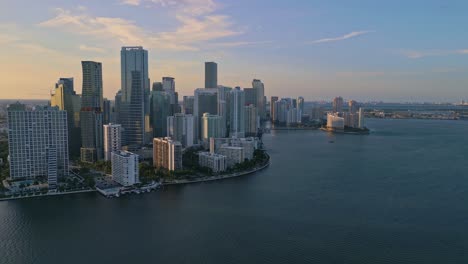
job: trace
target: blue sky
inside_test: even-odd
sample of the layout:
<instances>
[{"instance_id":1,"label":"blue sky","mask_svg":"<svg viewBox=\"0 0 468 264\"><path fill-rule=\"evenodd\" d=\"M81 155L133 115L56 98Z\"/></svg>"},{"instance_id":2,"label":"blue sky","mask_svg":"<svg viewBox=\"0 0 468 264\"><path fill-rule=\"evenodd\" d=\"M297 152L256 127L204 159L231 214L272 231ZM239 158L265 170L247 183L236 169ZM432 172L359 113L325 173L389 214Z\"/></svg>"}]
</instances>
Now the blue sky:
<instances>
[{"instance_id":1,"label":"blue sky","mask_svg":"<svg viewBox=\"0 0 468 264\"><path fill-rule=\"evenodd\" d=\"M142 45L150 51L150 81L160 80L162 76L176 77L176 88L184 95L192 94L194 89L203 86L203 61L216 61L219 65L219 82L223 85L249 87L253 78L263 79L268 97L274 95L295 97L303 95L307 100L327 100L339 95L351 99L363 100L456 102L468 98L468 37L466 33L468 1L316 1L292 0L288 1L206 0L43 0L39 1L21 0L1 0L0 5L0 43L4 47L0 51L0 98L46 98L58 77L76 77L76 91L81 92L81 60L95 60L103 62L104 73L104 95L112 99L120 85L120 63L119 52L121 46Z\"/></svg>"}]
</instances>

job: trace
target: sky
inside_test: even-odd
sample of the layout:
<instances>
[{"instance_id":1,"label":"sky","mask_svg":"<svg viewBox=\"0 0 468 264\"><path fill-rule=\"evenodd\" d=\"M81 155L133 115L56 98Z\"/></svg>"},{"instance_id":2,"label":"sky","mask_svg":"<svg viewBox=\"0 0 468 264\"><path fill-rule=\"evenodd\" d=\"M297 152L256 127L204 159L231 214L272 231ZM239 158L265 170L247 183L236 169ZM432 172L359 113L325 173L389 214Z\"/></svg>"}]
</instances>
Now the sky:
<instances>
[{"instance_id":1,"label":"sky","mask_svg":"<svg viewBox=\"0 0 468 264\"><path fill-rule=\"evenodd\" d=\"M414 0L410 1L340 0L145 0L0 0L0 99L47 99L59 77L74 77L76 93L81 93L81 60L91 60L103 62L104 96L112 100L120 87L120 50L122 46L142 46L149 51L149 74L151 82L160 81L163 76L175 77L177 90L182 95L192 95L194 89L204 86L204 61L218 62L218 83L227 86L251 87L252 79L257 78L265 82L266 96L295 97L302 96L307 100L329 100L336 96L363 101L421 102L457 102L468 99L468 15L468 0Z\"/></svg>"}]
</instances>

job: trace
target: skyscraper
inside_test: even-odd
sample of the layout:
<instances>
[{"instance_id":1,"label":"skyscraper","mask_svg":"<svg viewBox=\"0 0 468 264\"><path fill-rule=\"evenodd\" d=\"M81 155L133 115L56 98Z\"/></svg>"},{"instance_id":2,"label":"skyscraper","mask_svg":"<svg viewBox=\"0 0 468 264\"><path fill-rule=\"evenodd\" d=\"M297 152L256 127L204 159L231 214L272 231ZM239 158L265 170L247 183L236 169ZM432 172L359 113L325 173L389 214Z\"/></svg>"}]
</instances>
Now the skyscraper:
<instances>
[{"instance_id":1,"label":"skyscraper","mask_svg":"<svg viewBox=\"0 0 468 264\"><path fill-rule=\"evenodd\" d=\"M162 82L154 82L152 86L152 91L164 91Z\"/></svg>"},{"instance_id":2,"label":"skyscraper","mask_svg":"<svg viewBox=\"0 0 468 264\"><path fill-rule=\"evenodd\" d=\"M364 110L361 106L361 108L359 108L358 127L361 129L365 128L365 123L364 118L365 118L364 114Z\"/></svg>"},{"instance_id":3,"label":"skyscraper","mask_svg":"<svg viewBox=\"0 0 468 264\"><path fill-rule=\"evenodd\" d=\"M257 100L257 90L253 88L244 88L245 98L245 105L249 105L254 104L252 105L257 106L258 101Z\"/></svg>"},{"instance_id":4,"label":"skyscraper","mask_svg":"<svg viewBox=\"0 0 468 264\"><path fill-rule=\"evenodd\" d=\"M297 102L297 117L298 123L301 123L302 121L302 117L304 114L304 98L302 97L298 97Z\"/></svg>"},{"instance_id":5,"label":"skyscraper","mask_svg":"<svg viewBox=\"0 0 468 264\"><path fill-rule=\"evenodd\" d=\"M110 161L112 157L112 152L116 151L121 150L122 146L121 145L122 129L120 124L114 124L111 123L104 125L104 158L106 161Z\"/></svg>"},{"instance_id":6,"label":"skyscraper","mask_svg":"<svg viewBox=\"0 0 468 264\"><path fill-rule=\"evenodd\" d=\"M349 113L353 113L354 114L358 112L359 111L359 107L357 102L355 100L351 100L349 101L348 102L348 109Z\"/></svg>"},{"instance_id":7,"label":"skyscraper","mask_svg":"<svg viewBox=\"0 0 468 264\"><path fill-rule=\"evenodd\" d=\"M171 77L163 77L162 82L163 90L167 92L171 92L169 91L175 92L175 79Z\"/></svg>"},{"instance_id":8,"label":"skyscraper","mask_svg":"<svg viewBox=\"0 0 468 264\"><path fill-rule=\"evenodd\" d=\"M245 135L248 136L256 136L258 131L258 122L259 124L257 109L254 105L250 104L252 105L246 106L244 107L245 115Z\"/></svg>"},{"instance_id":9,"label":"skyscraper","mask_svg":"<svg viewBox=\"0 0 468 264\"><path fill-rule=\"evenodd\" d=\"M343 112L343 102L344 102L342 97L335 97L333 101L333 113L339 113Z\"/></svg>"},{"instance_id":10,"label":"skyscraper","mask_svg":"<svg viewBox=\"0 0 468 264\"><path fill-rule=\"evenodd\" d=\"M145 95L149 93L148 64L148 52L141 47L122 47L121 54L121 77L122 101L120 117L120 121L124 130L124 134L123 138L125 143L129 149L137 149L146 143L145 138L146 129L145 124L146 115L149 114L149 106L145 105L149 103L149 99L145 100Z\"/></svg>"},{"instance_id":11,"label":"skyscraper","mask_svg":"<svg viewBox=\"0 0 468 264\"><path fill-rule=\"evenodd\" d=\"M80 120L81 98L74 90L74 82L73 78L60 78L58 82L56 83L55 88L51 93L51 106L57 106L59 110L63 110L67 112L68 129L69 151L70 155L77 158L80 154L81 141Z\"/></svg>"},{"instance_id":12,"label":"skyscraper","mask_svg":"<svg viewBox=\"0 0 468 264\"><path fill-rule=\"evenodd\" d=\"M153 137L167 137L167 117L170 116L171 109L170 100L170 95L163 91L152 91L150 98L150 115L151 125L153 132Z\"/></svg>"},{"instance_id":13,"label":"skyscraper","mask_svg":"<svg viewBox=\"0 0 468 264\"><path fill-rule=\"evenodd\" d=\"M112 112L111 101L106 98L104 98L103 101L103 124L109 124L111 121Z\"/></svg>"},{"instance_id":14,"label":"skyscraper","mask_svg":"<svg viewBox=\"0 0 468 264\"><path fill-rule=\"evenodd\" d=\"M233 88L222 86L218 86L217 111L218 115L221 116L222 120L222 127L221 127L223 135L227 136L228 131L228 127L230 116L230 109L229 105L230 99L230 92Z\"/></svg>"},{"instance_id":15,"label":"skyscraper","mask_svg":"<svg viewBox=\"0 0 468 264\"><path fill-rule=\"evenodd\" d=\"M58 107L41 107L37 106L34 110L26 110L25 106L19 103L9 105L8 112L8 137L10 164L10 176L12 179L29 178L34 178L42 176L47 176L50 189L55 189L59 178L68 176L69 163L67 117L67 112L58 109Z\"/></svg>"},{"instance_id":16,"label":"skyscraper","mask_svg":"<svg viewBox=\"0 0 468 264\"><path fill-rule=\"evenodd\" d=\"M257 102L258 103L254 104L257 108L257 111L259 116L261 120L264 120L266 117L265 112L265 97L264 84L260 81L262 80L254 79L252 83L252 87L256 90L256 98Z\"/></svg>"},{"instance_id":17,"label":"skyscraper","mask_svg":"<svg viewBox=\"0 0 468 264\"><path fill-rule=\"evenodd\" d=\"M120 118L122 99L122 91L120 90L116 93L115 98L114 105L114 109L113 122L115 123L119 123L120 125Z\"/></svg>"},{"instance_id":18,"label":"skyscraper","mask_svg":"<svg viewBox=\"0 0 468 264\"><path fill-rule=\"evenodd\" d=\"M215 89L196 89L194 99L194 115L196 124L197 138L201 138L201 130L202 128L201 123L201 119L204 113L208 113L216 116L218 107L217 102L217 98L218 89L214 88Z\"/></svg>"},{"instance_id":19,"label":"skyscraper","mask_svg":"<svg viewBox=\"0 0 468 264\"><path fill-rule=\"evenodd\" d=\"M229 104L230 112L230 130L229 136L234 137L241 138L245 136L245 113L244 109L245 103L245 95L244 91L239 90L241 89L236 88L230 92L230 106Z\"/></svg>"},{"instance_id":20,"label":"skyscraper","mask_svg":"<svg viewBox=\"0 0 468 264\"><path fill-rule=\"evenodd\" d=\"M218 84L217 74L218 74L217 64L214 62L205 62L205 88L217 88Z\"/></svg>"},{"instance_id":21,"label":"skyscraper","mask_svg":"<svg viewBox=\"0 0 468 264\"><path fill-rule=\"evenodd\" d=\"M194 114L194 96L184 96L183 99L183 106L182 113L187 114Z\"/></svg>"},{"instance_id":22,"label":"skyscraper","mask_svg":"<svg viewBox=\"0 0 468 264\"><path fill-rule=\"evenodd\" d=\"M272 96L270 102L270 117L272 121L276 120L275 113L276 112L275 109L275 103L280 99L276 96Z\"/></svg>"},{"instance_id":23,"label":"skyscraper","mask_svg":"<svg viewBox=\"0 0 468 264\"><path fill-rule=\"evenodd\" d=\"M94 162L103 158L103 135L102 131L103 127L103 115L102 111L103 107L103 95L102 72L102 66L100 62L84 61L82 63L83 77L82 100L81 111L80 115L82 144L81 151L81 160L84 162Z\"/></svg>"},{"instance_id":24,"label":"skyscraper","mask_svg":"<svg viewBox=\"0 0 468 264\"><path fill-rule=\"evenodd\" d=\"M167 136L173 139L173 140L181 142L182 146L186 148L186 147L190 147L194 145L195 135L195 128L194 119L193 115L187 115L178 113L173 116L169 116L167 119Z\"/></svg>"},{"instance_id":25,"label":"skyscraper","mask_svg":"<svg viewBox=\"0 0 468 264\"><path fill-rule=\"evenodd\" d=\"M218 115L212 115L208 113L205 113L202 118L202 138L205 142L209 142L209 139L213 137L215 138L224 137L222 133L222 118Z\"/></svg>"}]
</instances>

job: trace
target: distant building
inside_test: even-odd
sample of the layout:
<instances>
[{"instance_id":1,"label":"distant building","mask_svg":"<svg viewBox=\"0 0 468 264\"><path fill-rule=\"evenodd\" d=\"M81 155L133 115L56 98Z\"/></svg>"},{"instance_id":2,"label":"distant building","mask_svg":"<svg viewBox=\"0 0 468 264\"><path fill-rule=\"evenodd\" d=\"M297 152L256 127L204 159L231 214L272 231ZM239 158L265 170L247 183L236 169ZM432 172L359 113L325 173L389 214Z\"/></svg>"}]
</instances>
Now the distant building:
<instances>
[{"instance_id":1,"label":"distant building","mask_svg":"<svg viewBox=\"0 0 468 264\"><path fill-rule=\"evenodd\" d=\"M247 105L251 105L257 106L257 90L253 88L244 88L245 98L245 104Z\"/></svg>"},{"instance_id":2,"label":"distant building","mask_svg":"<svg viewBox=\"0 0 468 264\"><path fill-rule=\"evenodd\" d=\"M358 113L356 113L345 112L342 117L344 118L345 123L345 127L356 128L358 127L359 123L359 117Z\"/></svg>"},{"instance_id":3,"label":"distant building","mask_svg":"<svg viewBox=\"0 0 468 264\"><path fill-rule=\"evenodd\" d=\"M222 155L208 152L200 152L198 153L199 159L199 166L204 167L210 168L214 173L218 173L221 172L226 171L227 167L227 164L226 157Z\"/></svg>"},{"instance_id":4,"label":"distant building","mask_svg":"<svg viewBox=\"0 0 468 264\"><path fill-rule=\"evenodd\" d=\"M217 111L218 115L222 117L222 123L221 127L222 131L221 133L225 136L227 136L228 130L228 124L230 120L230 110L231 92L232 88L223 86L218 86L218 91L217 96L218 94L217 103Z\"/></svg>"},{"instance_id":5,"label":"distant building","mask_svg":"<svg viewBox=\"0 0 468 264\"><path fill-rule=\"evenodd\" d=\"M13 179L20 179L25 178L32 179L38 177L47 177L50 189L55 189L59 178L69 177L69 158L68 145L67 112L58 109L58 107L41 107L37 106L34 110L26 110L25 105L18 103L9 106L7 114L8 116L8 136L10 167L10 177Z\"/></svg>"},{"instance_id":6,"label":"distant building","mask_svg":"<svg viewBox=\"0 0 468 264\"><path fill-rule=\"evenodd\" d=\"M82 61L83 78L82 101L80 114L81 130L81 148L80 152L81 156L81 161L91 163L95 162L103 159L103 111L103 93L102 70L102 64L98 62L86 61Z\"/></svg>"},{"instance_id":7,"label":"distant building","mask_svg":"<svg viewBox=\"0 0 468 264\"><path fill-rule=\"evenodd\" d=\"M205 88L217 88L218 86L218 79L217 81L218 70L217 63L213 62L205 62Z\"/></svg>"},{"instance_id":8,"label":"distant building","mask_svg":"<svg viewBox=\"0 0 468 264\"><path fill-rule=\"evenodd\" d=\"M302 97L298 97L297 102L297 117L298 123L301 123L302 119L302 116L305 114L304 109L304 98Z\"/></svg>"},{"instance_id":9,"label":"distant building","mask_svg":"<svg viewBox=\"0 0 468 264\"><path fill-rule=\"evenodd\" d=\"M218 104L217 102L218 98L217 94L219 89L196 89L194 97L194 114L196 125L197 138L201 138L202 134L202 127L201 123L202 119L204 113L208 113L213 115L217 115L218 108Z\"/></svg>"},{"instance_id":10,"label":"distant building","mask_svg":"<svg viewBox=\"0 0 468 264\"><path fill-rule=\"evenodd\" d=\"M194 113L194 96L184 96L183 98L183 102L182 113L189 115L193 115Z\"/></svg>"},{"instance_id":11,"label":"distant building","mask_svg":"<svg viewBox=\"0 0 468 264\"><path fill-rule=\"evenodd\" d=\"M244 107L245 125L245 135L248 136L256 136L258 131L259 123L259 117L257 112L257 108L253 105L252 104Z\"/></svg>"},{"instance_id":12,"label":"distant building","mask_svg":"<svg viewBox=\"0 0 468 264\"><path fill-rule=\"evenodd\" d=\"M167 137L167 117L170 116L171 109L170 100L170 95L163 91L152 91L150 97L150 122L152 129L153 133L153 137Z\"/></svg>"},{"instance_id":13,"label":"distant building","mask_svg":"<svg viewBox=\"0 0 468 264\"><path fill-rule=\"evenodd\" d=\"M114 103L114 113L112 117L113 121L111 122L115 123L119 123L120 125L120 114L122 107L121 108L122 102L122 91L120 90L116 93Z\"/></svg>"},{"instance_id":14,"label":"distant building","mask_svg":"<svg viewBox=\"0 0 468 264\"><path fill-rule=\"evenodd\" d=\"M68 143L70 156L78 157L80 154L81 140L76 139L81 137L80 122L81 96L76 94L74 90L74 78L60 78L56 84L54 89L51 93L51 98L50 102L52 107L57 106L59 110L63 110L67 112L69 142Z\"/></svg>"},{"instance_id":15,"label":"distant building","mask_svg":"<svg viewBox=\"0 0 468 264\"><path fill-rule=\"evenodd\" d=\"M202 123L202 138L204 141L208 141L211 137L219 138L224 136L222 132L222 119L220 116L216 115L212 115L208 113L203 114Z\"/></svg>"},{"instance_id":16,"label":"distant building","mask_svg":"<svg viewBox=\"0 0 468 264\"><path fill-rule=\"evenodd\" d=\"M163 83L161 82L154 82L152 86L152 91L164 91L163 87Z\"/></svg>"},{"instance_id":17,"label":"distant building","mask_svg":"<svg viewBox=\"0 0 468 264\"><path fill-rule=\"evenodd\" d=\"M348 112L354 114L358 112L359 110L359 106L357 102L353 100L350 100L348 103Z\"/></svg>"},{"instance_id":18,"label":"distant building","mask_svg":"<svg viewBox=\"0 0 468 264\"><path fill-rule=\"evenodd\" d=\"M121 142L122 136L122 129L120 124L114 124L110 123L106 125L104 125L104 159L109 162L112 158L112 152L118 151L121 150L122 146Z\"/></svg>"},{"instance_id":19,"label":"distant building","mask_svg":"<svg viewBox=\"0 0 468 264\"><path fill-rule=\"evenodd\" d=\"M153 138L153 166L156 168L164 168L171 171L179 170L183 168L182 163L182 145L180 142L171 140L170 138Z\"/></svg>"},{"instance_id":20,"label":"distant building","mask_svg":"<svg viewBox=\"0 0 468 264\"><path fill-rule=\"evenodd\" d=\"M265 90L264 85L261 80L255 79L252 82L252 86L255 91L256 89L256 99L257 103L253 105L257 106L257 111L259 116L261 120L265 120L266 116L265 112L266 110L265 103L266 105L264 94L265 96Z\"/></svg>"},{"instance_id":21,"label":"distant building","mask_svg":"<svg viewBox=\"0 0 468 264\"><path fill-rule=\"evenodd\" d=\"M195 143L195 126L194 119L193 115L187 115L178 113L174 115L167 118L167 133L168 137L172 138L173 140L181 142L182 146L185 148L193 146Z\"/></svg>"},{"instance_id":22,"label":"distant building","mask_svg":"<svg viewBox=\"0 0 468 264\"><path fill-rule=\"evenodd\" d=\"M103 100L103 124L107 124L111 123L112 113L111 101L105 98Z\"/></svg>"},{"instance_id":23,"label":"distant building","mask_svg":"<svg viewBox=\"0 0 468 264\"><path fill-rule=\"evenodd\" d=\"M339 113L343 112L343 106L344 102L342 97L335 97L333 101L333 106L332 104L333 109L333 113Z\"/></svg>"},{"instance_id":24,"label":"distant building","mask_svg":"<svg viewBox=\"0 0 468 264\"><path fill-rule=\"evenodd\" d=\"M211 138L210 141L210 152L213 153L219 153L219 151L222 146L226 146L241 147L244 149L244 158L249 160L253 158L254 154L254 151L259 148L259 138L249 137L247 138Z\"/></svg>"},{"instance_id":25,"label":"distant building","mask_svg":"<svg viewBox=\"0 0 468 264\"><path fill-rule=\"evenodd\" d=\"M270 117L272 121L276 120L276 108L275 110L276 102L280 99L276 96L272 96L270 102Z\"/></svg>"},{"instance_id":26,"label":"distant building","mask_svg":"<svg viewBox=\"0 0 468 264\"><path fill-rule=\"evenodd\" d=\"M361 129L365 128L365 121L364 110L363 108L359 108L359 116L358 127Z\"/></svg>"},{"instance_id":27,"label":"distant building","mask_svg":"<svg viewBox=\"0 0 468 264\"><path fill-rule=\"evenodd\" d=\"M114 181L126 187L134 185L139 183L139 159L138 155L130 152L124 151L118 151L112 152L112 177Z\"/></svg>"},{"instance_id":28,"label":"distant building","mask_svg":"<svg viewBox=\"0 0 468 264\"><path fill-rule=\"evenodd\" d=\"M296 108L289 108L291 109L287 110L287 118L286 122L289 126L291 124L295 124L299 123L298 116L298 109Z\"/></svg>"},{"instance_id":29,"label":"distant building","mask_svg":"<svg viewBox=\"0 0 468 264\"><path fill-rule=\"evenodd\" d=\"M245 112L244 108L245 104L245 93L239 89L236 88L230 92L230 107L229 105L230 111L230 130L229 136L232 137L241 138L245 136Z\"/></svg>"},{"instance_id":30,"label":"distant building","mask_svg":"<svg viewBox=\"0 0 468 264\"><path fill-rule=\"evenodd\" d=\"M164 91L169 92L175 92L175 79L172 77L163 77L162 82L162 87Z\"/></svg>"},{"instance_id":31,"label":"distant building","mask_svg":"<svg viewBox=\"0 0 468 264\"><path fill-rule=\"evenodd\" d=\"M345 121L343 117L339 117L338 115L332 114L328 114L327 117L327 128L343 130L345 125Z\"/></svg>"}]
</instances>

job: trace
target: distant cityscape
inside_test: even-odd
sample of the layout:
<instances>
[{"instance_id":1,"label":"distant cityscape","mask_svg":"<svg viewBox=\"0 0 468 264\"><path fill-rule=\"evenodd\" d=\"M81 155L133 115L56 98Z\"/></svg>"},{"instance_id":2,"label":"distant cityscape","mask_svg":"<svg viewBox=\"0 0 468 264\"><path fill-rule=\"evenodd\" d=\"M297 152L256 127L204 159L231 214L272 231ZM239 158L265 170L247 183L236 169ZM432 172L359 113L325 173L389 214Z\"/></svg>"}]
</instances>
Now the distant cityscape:
<instances>
[{"instance_id":1,"label":"distant cityscape","mask_svg":"<svg viewBox=\"0 0 468 264\"><path fill-rule=\"evenodd\" d=\"M121 52L121 88L112 100L103 97L102 63L92 61L82 61L82 94L76 94L73 77L60 77L51 92L49 102L9 102L0 109L1 139L3 150L0 164L3 168L1 196L9 198L92 191L97 190L106 196L117 196L127 193L138 193L157 188L162 184L176 184L219 179L247 174L269 166L269 157L262 147L262 135L274 129L321 129L329 132L366 134L370 131L365 124L365 118L410 118L455 119L466 118L465 103L453 105L413 105L409 108L381 103L362 103L337 97L331 102L305 102L304 97L284 98L272 96L267 100L264 83L259 79L254 79L250 88L224 86L218 83L218 66L216 62L205 62L205 86L194 90L194 95L180 98L176 88L176 80L170 77L151 83L148 72L148 51L141 47L122 47Z\"/></svg>"}]
</instances>

